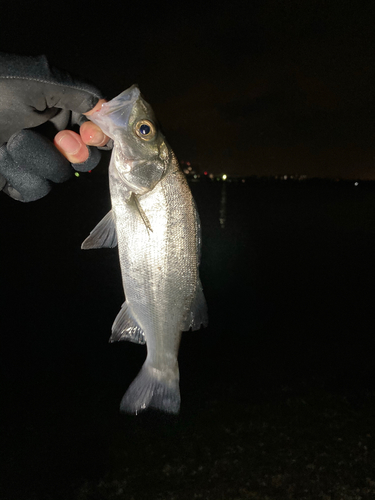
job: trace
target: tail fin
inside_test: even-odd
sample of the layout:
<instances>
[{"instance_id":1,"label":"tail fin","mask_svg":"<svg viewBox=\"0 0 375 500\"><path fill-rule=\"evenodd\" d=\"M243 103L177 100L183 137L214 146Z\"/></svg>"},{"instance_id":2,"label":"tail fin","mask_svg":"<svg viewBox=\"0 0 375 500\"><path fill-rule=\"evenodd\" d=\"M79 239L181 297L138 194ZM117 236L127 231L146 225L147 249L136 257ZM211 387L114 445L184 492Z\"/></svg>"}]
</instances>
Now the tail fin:
<instances>
[{"instance_id":1,"label":"tail fin","mask_svg":"<svg viewBox=\"0 0 375 500\"><path fill-rule=\"evenodd\" d=\"M120 412L137 414L147 408L154 408L167 413L177 414L179 412L180 404L179 377L178 369L172 377L170 371L165 373L150 366L146 360L141 370L129 387L122 399L120 406Z\"/></svg>"}]
</instances>

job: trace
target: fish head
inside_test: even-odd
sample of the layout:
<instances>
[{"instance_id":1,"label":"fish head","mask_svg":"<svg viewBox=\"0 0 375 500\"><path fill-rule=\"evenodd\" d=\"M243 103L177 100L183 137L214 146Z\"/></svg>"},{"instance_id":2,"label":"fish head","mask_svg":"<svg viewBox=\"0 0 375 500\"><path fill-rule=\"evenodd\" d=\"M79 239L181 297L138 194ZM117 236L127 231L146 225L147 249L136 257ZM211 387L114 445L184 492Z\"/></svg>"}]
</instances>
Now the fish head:
<instances>
[{"instance_id":1,"label":"fish head","mask_svg":"<svg viewBox=\"0 0 375 500\"><path fill-rule=\"evenodd\" d=\"M112 153L111 164L116 170L120 178L126 185L127 189L138 194L144 194L153 189L166 173L171 162L173 154L164 137L158 125L152 108L143 98L138 87L134 85L110 101L103 104L100 110L88 118L98 125L114 142L114 148Z\"/></svg>"}]
</instances>

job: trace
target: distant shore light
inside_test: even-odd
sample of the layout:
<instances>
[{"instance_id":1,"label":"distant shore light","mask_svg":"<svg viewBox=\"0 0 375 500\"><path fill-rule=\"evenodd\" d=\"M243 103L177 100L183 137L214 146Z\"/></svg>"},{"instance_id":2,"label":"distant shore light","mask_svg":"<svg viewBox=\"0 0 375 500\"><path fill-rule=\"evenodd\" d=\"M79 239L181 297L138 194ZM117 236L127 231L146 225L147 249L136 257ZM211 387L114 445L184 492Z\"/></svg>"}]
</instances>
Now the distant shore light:
<instances>
[{"instance_id":1,"label":"distant shore light","mask_svg":"<svg viewBox=\"0 0 375 500\"><path fill-rule=\"evenodd\" d=\"M222 180L226 180L227 179L227 175L225 174L222 175Z\"/></svg>"}]
</instances>

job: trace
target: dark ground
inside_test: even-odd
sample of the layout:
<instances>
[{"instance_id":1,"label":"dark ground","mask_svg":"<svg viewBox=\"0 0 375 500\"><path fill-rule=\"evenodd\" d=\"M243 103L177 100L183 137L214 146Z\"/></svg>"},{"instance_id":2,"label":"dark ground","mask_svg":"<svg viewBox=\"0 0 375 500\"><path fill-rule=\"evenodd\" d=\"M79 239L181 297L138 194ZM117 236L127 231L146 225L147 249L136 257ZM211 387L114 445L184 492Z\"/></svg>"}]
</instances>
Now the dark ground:
<instances>
[{"instance_id":1,"label":"dark ground","mask_svg":"<svg viewBox=\"0 0 375 500\"><path fill-rule=\"evenodd\" d=\"M375 498L375 451L374 315L375 185L371 183L287 182L257 181L225 184L226 203L224 207L222 183L191 183L202 220L204 238L201 275L209 307L210 325L206 330L184 334L180 352L182 407L180 416L175 418L150 413L133 417L119 415L118 406L123 393L140 368L145 352L142 347L125 343L108 345L110 326L123 300L116 250L81 252L80 243L109 207L106 175L100 169L56 188L47 198L26 206L1 195L2 230L1 329L1 398L2 402L0 496L2 500L186 499L265 500L293 499L352 500Z\"/></svg>"}]
</instances>

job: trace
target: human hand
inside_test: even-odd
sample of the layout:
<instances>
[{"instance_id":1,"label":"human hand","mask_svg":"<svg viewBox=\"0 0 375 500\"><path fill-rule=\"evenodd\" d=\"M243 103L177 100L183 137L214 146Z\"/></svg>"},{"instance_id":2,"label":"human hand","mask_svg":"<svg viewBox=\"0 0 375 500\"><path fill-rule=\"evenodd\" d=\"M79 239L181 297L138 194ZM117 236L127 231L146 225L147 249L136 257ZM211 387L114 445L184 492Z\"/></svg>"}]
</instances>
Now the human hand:
<instances>
[{"instance_id":1,"label":"human hand","mask_svg":"<svg viewBox=\"0 0 375 500\"><path fill-rule=\"evenodd\" d=\"M72 164L85 162L89 156L89 150L86 146L104 147L108 142L110 140L97 125L90 121L86 121L81 126L78 134L71 130L65 130L58 132L54 139L54 143L56 147ZM103 103L106 102L105 99L100 99L94 108L83 115L89 116L100 109Z\"/></svg>"},{"instance_id":2,"label":"human hand","mask_svg":"<svg viewBox=\"0 0 375 500\"><path fill-rule=\"evenodd\" d=\"M32 201L42 197L51 190L51 182L63 182L73 175L72 167L80 171L92 170L100 160L100 151L91 145L103 146L109 139L100 134L100 129L90 122L84 123L87 118L83 115L95 111L104 101L99 92L93 85L73 77L67 73L50 67L44 56L37 57L17 56L0 53L0 189L15 199L22 201ZM69 123L74 126L81 125L81 134L66 129ZM47 137L52 140L54 136L54 145ZM71 143L76 140L76 147Z\"/></svg>"}]
</instances>

